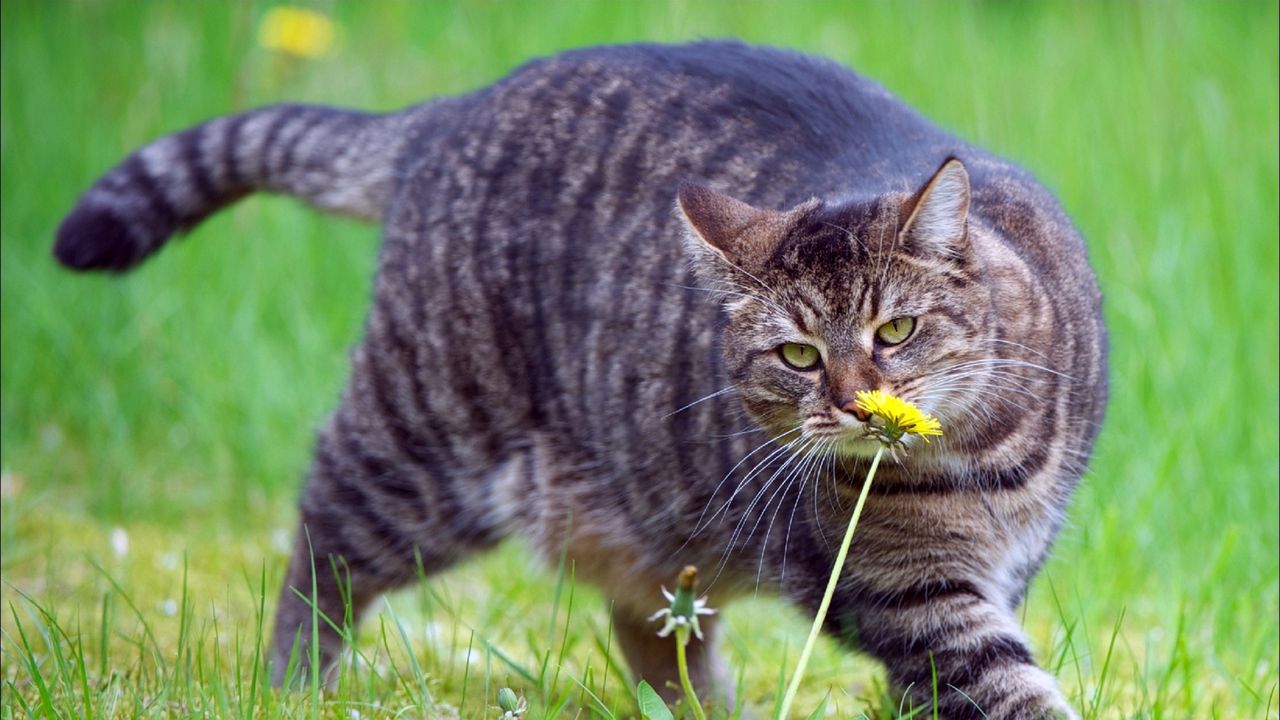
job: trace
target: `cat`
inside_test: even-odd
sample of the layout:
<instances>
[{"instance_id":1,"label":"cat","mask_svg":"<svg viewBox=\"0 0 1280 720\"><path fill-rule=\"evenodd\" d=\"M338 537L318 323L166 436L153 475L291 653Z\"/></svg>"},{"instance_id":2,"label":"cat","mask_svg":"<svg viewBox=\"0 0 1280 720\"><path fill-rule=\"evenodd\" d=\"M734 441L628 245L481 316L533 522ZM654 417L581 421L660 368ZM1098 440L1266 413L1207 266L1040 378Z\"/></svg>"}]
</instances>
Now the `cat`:
<instances>
[{"instance_id":1,"label":"cat","mask_svg":"<svg viewBox=\"0 0 1280 720\"><path fill-rule=\"evenodd\" d=\"M874 82L826 59L728 41L588 48L532 61L487 88L381 115L302 105L277 105L209 121L142 147L88 189L56 232L56 259L76 270L126 271L216 210L256 190L296 195L317 207L384 223L373 303L340 405L318 432L273 639L275 681L304 670L312 651L331 669L342 651L341 634L320 621L313 649L311 596L334 624L353 623L377 596L517 535L548 557L567 556L610 600L614 634L634 674L675 697L673 650L646 619L683 565L701 566L713 606L745 592L768 589L814 612L874 446L860 437L866 417L852 402L858 389L884 389L937 416L945 434L927 443L915 438L881 466L826 622L831 635L884 661L891 684L920 706L936 700L946 718L1076 717L1051 675L1036 665L1015 611L1050 548L1100 427L1108 388L1101 297L1081 238L1054 198L1028 172L943 132ZM726 698L710 617L705 640L689 647L695 685Z\"/></svg>"}]
</instances>

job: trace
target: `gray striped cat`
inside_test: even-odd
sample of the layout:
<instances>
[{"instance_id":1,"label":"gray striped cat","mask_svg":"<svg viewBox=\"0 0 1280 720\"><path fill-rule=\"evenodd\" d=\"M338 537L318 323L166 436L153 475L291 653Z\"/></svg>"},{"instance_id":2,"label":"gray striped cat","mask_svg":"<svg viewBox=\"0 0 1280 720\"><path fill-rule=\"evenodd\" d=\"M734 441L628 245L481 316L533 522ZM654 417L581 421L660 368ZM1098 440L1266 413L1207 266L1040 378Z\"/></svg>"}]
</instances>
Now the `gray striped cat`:
<instances>
[{"instance_id":1,"label":"gray striped cat","mask_svg":"<svg viewBox=\"0 0 1280 720\"><path fill-rule=\"evenodd\" d=\"M763 587L814 611L873 447L859 438L866 418L852 404L856 390L882 388L939 417L946 433L929 444L912 443L880 470L834 601L828 631L885 662L892 684L921 705L937 696L946 718L1075 716L1050 675L1036 665L1014 612L1051 545L1094 442L1107 394L1100 296L1081 239L1053 198L1027 172L943 132L880 87L827 60L729 42L589 48L531 62L490 87L381 116L298 104L275 106L210 121L141 148L90 188L58 230L55 255L70 268L125 271L216 210L256 190L293 194L319 207L383 222L384 236L371 311L340 406L319 432L275 630L275 673L281 682L292 655L309 656L312 582L319 609L340 624L357 617L378 596L517 534L552 558L564 551L610 597L615 634L635 674L672 693L672 649L644 619L683 564L701 566L714 605ZM711 639L693 646L694 679L709 691L717 684ZM340 635L323 621L317 631L321 662L331 668L342 648Z\"/></svg>"}]
</instances>

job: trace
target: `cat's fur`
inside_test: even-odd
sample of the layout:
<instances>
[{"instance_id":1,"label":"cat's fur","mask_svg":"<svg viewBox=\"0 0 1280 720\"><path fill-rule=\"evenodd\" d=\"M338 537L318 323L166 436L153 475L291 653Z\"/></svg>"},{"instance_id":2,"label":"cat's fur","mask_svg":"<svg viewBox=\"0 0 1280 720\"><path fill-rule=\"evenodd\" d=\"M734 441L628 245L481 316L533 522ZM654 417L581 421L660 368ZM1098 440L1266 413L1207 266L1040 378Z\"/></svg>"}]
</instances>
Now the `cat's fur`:
<instances>
[{"instance_id":1,"label":"cat's fur","mask_svg":"<svg viewBox=\"0 0 1280 720\"><path fill-rule=\"evenodd\" d=\"M1101 423L1107 383L1100 298L1082 241L1053 198L1028 173L936 128L876 84L824 59L727 42L591 48L529 63L489 88L379 116L292 104L214 120L145 146L89 189L58 231L55 255L72 268L125 270L210 213L256 189L297 195L319 206L385 223L373 308L341 404L319 433L313 466L302 497L300 531L278 610L275 647L278 678L296 643L310 642L311 609L293 590L311 595L313 562L320 610L341 623L344 605L332 565L348 578L356 616L379 594L440 570L513 534L553 557L567 549L579 576L599 584L612 601L616 636L635 672L661 688L673 677L672 649L644 619L683 564L700 565L715 605L756 586L776 590L810 612L816 609L871 448L845 439L862 426L849 404L856 389L884 388L937 415L946 433L928 445L917 441L881 466L830 614L829 631L885 661L893 684L927 703L933 665L946 717L1030 718L1072 713L1051 677L1035 665L1014 611L1051 545ZM791 341L822 349L821 368L800 373L783 365L776 347ZM875 327L900 315L918 318L913 337L894 347L875 342ZM695 677L711 685L715 669L709 642L692 646ZM321 657L332 664L341 648L338 633L320 623Z\"/></svg>"}]
</instances>

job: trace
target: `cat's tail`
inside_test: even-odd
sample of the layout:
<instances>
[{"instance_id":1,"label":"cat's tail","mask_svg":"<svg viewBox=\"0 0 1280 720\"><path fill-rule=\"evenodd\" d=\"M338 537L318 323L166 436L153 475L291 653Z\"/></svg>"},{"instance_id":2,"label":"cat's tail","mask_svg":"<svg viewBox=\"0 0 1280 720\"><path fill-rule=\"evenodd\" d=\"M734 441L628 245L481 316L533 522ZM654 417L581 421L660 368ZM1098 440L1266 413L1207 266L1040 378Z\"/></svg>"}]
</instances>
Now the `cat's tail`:
<instances>
[{"instance_id":1,"label":"cat's tail","mask_svg":"<svg viewBox=\"0 0 1280 720\"><path fill-rule=\"evenodd\" d=\"M139 149L93 184L58 228L53 253L62 264L78 270L128 270L157 250L173 235L190 229L214 212L257 190L294 195L319 208L372 220L380 219L393 192L396 161L405 138L405 114L376 115L307 105L277 105L219 118L159 139Z\"/></svg>"}]
</instances>

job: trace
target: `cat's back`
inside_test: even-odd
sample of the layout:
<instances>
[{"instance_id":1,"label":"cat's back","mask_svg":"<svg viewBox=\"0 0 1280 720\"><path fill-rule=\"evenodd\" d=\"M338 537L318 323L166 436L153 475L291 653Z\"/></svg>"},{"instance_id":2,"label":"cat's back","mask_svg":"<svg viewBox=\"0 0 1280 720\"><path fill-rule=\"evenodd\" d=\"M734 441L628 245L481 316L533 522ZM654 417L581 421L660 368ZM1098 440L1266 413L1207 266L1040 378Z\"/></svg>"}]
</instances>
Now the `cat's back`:
<instances>
[{"instance_id":1,"label":"cat's back","mask_svg":"<svg viewBox=\"0 0 1280 720\"><path fill-rule=\"evenodd\" d=\"M440 132L439 119L424 113L423 141L405 155L406 173L429 172L437 162L441 142L472 148L468 160L480 162L477 171L499 182L494 192L507 192L522 179L545 181L520 185L521 194L536 209L564 199L559 183L585 180L586 166L608 167L610 179L670 206L669 181L681 179L733 182L735 190L753 202L782 205L832 193L862 190L871 193L914 186L936 166L939 154L971 148L928 121L878 84L830 60L793 51L729 41L706 41L679 45L641 44L586 48L528 62L494 84L463 98L465 109L452 115L446 132ZM612 190L598 182L583 186L588 193ZM522 169L538 177L521 176Z\"/></svg>"}]
</instances>

